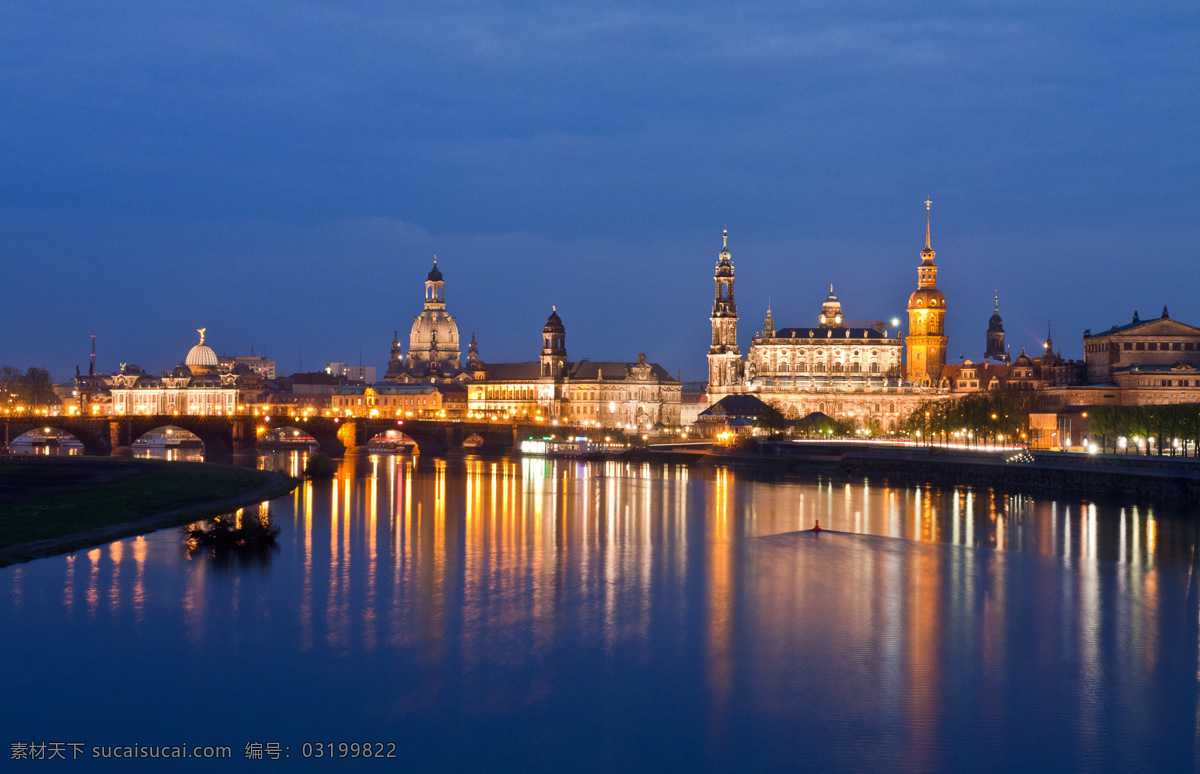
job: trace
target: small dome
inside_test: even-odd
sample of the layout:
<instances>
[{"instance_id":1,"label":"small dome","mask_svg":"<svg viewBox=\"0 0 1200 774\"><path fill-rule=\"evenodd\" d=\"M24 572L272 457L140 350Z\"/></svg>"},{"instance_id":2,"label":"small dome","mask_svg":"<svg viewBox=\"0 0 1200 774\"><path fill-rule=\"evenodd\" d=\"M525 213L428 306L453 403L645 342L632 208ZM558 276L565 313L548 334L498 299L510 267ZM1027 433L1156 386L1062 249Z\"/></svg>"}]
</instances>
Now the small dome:
<instances>
[{"instance_id":1,"label":"small dome","mask_svg":"<svg viewBox=\"0 0 1200 774\"><path fill-rule=\"evenodd\" d=\"M437 266L436 259L433 266L433 267L427 276L427 281L434 282L443 282L443 276Z\"/></svg>"},{"instance_id":2,"label":"small dome","mask_svg":"<svg viewBox=\"0 0 1200 774\"><path fill-rule=\"evenodd\" d=\"M552 307L552 313L548 318L543 330L544 333L565 333L565 328L556 311L556 307Z\"/></svg>"}]
</instances>

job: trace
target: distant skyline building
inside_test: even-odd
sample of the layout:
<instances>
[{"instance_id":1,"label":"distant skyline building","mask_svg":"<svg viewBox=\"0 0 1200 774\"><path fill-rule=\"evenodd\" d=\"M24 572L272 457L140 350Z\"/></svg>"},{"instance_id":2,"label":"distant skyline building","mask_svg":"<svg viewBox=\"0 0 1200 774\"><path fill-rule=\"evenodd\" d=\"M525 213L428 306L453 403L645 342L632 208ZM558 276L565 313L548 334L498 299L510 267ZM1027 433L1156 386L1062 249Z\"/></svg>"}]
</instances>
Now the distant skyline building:
<instances>
[{"instance_id":1,"label":"distant skyline building","mask_svg":"<svg viewBox=\"0 0 1200 774\"><path fill-rule=\"evenodd\" d=\"M326 362L324 369L325 373L351 380L361 382L368 385L374 384L376 380L377 370L376 366L350 366L343 362Z\"/></svg>"},{"instance_id":2,"label":"distant skyline building","mask_svg":"<svg viewBox=\"0 0 1200 774\"><path fill-rule=\"evenodd\" d=\"M275 361L264 356L253 354L252 346L252 354L247 356L243 355L218 355L218 362L221 369L229 371L236 371L240 368L246 369L267 379L274 380L276 376L276 365Z\"/></svg>"}]
</instances>

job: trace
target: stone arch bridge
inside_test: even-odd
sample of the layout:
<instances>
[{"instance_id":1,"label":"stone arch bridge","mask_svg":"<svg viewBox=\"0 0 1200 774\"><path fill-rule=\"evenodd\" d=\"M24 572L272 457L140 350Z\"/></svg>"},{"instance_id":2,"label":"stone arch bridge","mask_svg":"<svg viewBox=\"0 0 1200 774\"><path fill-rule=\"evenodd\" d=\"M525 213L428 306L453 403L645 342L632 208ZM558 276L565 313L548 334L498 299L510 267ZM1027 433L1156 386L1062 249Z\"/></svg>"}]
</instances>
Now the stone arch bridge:
<instances>
[{"instance_id":1,"label":"stone arch bridge","mask_svg":"<svg viewBox=\"0 0 1200 774\"><path fill-rule=\"evenodd\" d=\"M258 435L268 430L291 427L304 431L315 439L321 452L337 457L343 456L348 449L365 446L371 438L390 430L398 430L413 440L422 454L440 455L459 447L472 436L480 437L479 451L511 451L521 439L531 435L539 437L547 431L544 425L516 423L378 419L369 418L287 417L154 415L128 415L96 417L4 417L6 444L27 432L40 429L57 429L69 433L82 443L86 454L107 456L119 447L128 446L150 431L167 426L179 427L198 436L210 454L248 454L257 452ZM558 432L573 431L569 428L556 428Z\"/></svg>"}]
</instances>

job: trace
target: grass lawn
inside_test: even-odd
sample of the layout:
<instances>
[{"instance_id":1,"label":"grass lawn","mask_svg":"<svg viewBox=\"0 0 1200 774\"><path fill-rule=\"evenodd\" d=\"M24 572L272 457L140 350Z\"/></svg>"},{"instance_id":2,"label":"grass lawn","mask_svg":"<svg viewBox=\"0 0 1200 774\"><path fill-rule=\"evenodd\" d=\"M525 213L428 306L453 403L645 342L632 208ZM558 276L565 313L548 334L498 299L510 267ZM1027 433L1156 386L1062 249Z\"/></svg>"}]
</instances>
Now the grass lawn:
<instances>
[{"instance_id":1,"label":"grass lawn","mask_svg":"<svg viewBox=\"0 0 1200 774\"><path fill-rule=\"evenodd\" d=\"M204 463L91 457L52 457L0 456L0 548L32 541L64 537L95 528L136 521L158 514L182 510L178 523L218 513L222 509L210 510L215 505L243 495L251 496L276 482L271 498L290 490L277 476L256 470Z\"/></svg>"}]
</instances>

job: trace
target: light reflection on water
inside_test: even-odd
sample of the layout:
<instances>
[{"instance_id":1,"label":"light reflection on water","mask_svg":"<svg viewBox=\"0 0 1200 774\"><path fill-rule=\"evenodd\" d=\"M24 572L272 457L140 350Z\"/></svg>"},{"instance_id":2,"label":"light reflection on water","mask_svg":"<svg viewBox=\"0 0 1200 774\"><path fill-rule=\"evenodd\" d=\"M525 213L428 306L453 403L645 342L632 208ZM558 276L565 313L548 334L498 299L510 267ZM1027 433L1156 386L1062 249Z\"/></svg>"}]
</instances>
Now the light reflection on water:
<instances>
[{"instance_id":1,"label":"light reflection on water","mask_svg":"<svg viewBox=\"0 0 1200 774\"><path fill-rule=\"evenodd\" d=\"M333 481L310 482L264 507L285 529L270 562L238 565L184 552L173 529L79 553L0 570L0 619L12 623L0 654L12 676L3 725L21 738L60 735L152 741L206 728L211 745L277 740L295 746L319 738L397 741L408 765L460 768L772 768L952 770L1194 768L1196 753L1198 605L1192 566L1198 534L1190 515L1160 506L1048 498L963 488L901 487L639 463L381 456L346 461ZM303 453L270 459L269 466L295 475L303 470ZM819 518L825 533L805 532Z\"/></svg>"}]
</instances>

